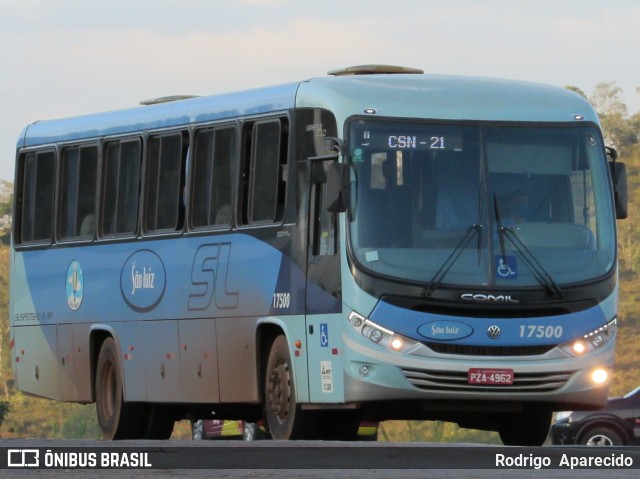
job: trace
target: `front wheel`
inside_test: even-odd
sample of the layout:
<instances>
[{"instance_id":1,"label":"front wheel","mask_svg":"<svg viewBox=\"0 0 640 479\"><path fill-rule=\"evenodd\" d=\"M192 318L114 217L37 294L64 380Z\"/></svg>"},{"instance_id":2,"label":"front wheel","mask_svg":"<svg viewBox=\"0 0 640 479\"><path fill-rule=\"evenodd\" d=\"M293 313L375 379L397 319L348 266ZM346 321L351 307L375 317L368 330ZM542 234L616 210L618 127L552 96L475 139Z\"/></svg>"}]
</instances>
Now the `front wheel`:
<instances>
[{"instance_id":1,"label":"front wheel","mask_svg":"<svg viewBox=\"0 0 640 479\"><path fill-rule=\"evenodd\" d=\"M580 443L589 446L615 446L624 445L624 442L618 433L608 427L597 427L589 430L584 434L582 436Z\"/></svg>"},{"instance_id":2,"label":"front wheel","mask_svg":"<svg viewBox=\"0 0 640 479\"><path fill-rule=\"evenodd\" d=\"M276 337L271 346L266 367L264 385L265 419L273 439L300 439L313 437L315 432L315 422L310 414L302 411L296 399L295 384L289 347L285 336L281 335Z\"/></svg>"}]
</instances>

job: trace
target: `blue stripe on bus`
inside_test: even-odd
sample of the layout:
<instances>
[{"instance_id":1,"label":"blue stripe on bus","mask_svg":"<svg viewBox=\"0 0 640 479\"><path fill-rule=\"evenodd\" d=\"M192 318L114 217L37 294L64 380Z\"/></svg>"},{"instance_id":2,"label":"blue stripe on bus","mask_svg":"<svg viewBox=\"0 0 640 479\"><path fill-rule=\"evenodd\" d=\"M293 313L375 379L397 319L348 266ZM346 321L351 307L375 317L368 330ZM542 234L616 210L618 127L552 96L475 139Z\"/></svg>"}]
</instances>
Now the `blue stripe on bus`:
<instances>
[{"instance_id":1,"label":"blue stripe on bus","mask_svg":"<svg viewBox=\"0 0 640 479\"><path fill-rule=\"evenodd\" d=\"M422 341L438 341L453 344L481 346L513 346L558 344L584 335L604 325L606 320L601 308L597 306L578 312L555 316L528 318L502 318L460 317L414 311L394 306L381 300L370 315L370 320L399 334ZM459 329L464 330L464 334L459 333L457 339L455 330L446 330L446 323L459 323ZM499 326L501 335L494 339L489 336L488 331L491 326ZM437 340L438 332L432 329L440 325L445 329ZM434 334L428 334L429 328Z\"/></svg>"},{"instance_id":2,"label":"blue stripe on bus","mask_svg":"<svg viewBox=\"0 0 640 479\"><path fill-rule=\"evenodd\" d=\"M32 294L34 311L42 312L55 323L66 317L71 321L105 321L114 320L265 316L273 314L304 314L304 274L297 265L281 252L264 242L243 233L216 236L157 240L98 245L90 247L65 248L20 252L27 272L26 281L14 281L15 295ZM81 266L83 281L82 303L74 312L68 304L66 284L69 266L74 261ZM289 298L274 308L274 296L278 293L287 294ZM15 314L29 312L16 310Z\"/></svg>"}]
</instances>

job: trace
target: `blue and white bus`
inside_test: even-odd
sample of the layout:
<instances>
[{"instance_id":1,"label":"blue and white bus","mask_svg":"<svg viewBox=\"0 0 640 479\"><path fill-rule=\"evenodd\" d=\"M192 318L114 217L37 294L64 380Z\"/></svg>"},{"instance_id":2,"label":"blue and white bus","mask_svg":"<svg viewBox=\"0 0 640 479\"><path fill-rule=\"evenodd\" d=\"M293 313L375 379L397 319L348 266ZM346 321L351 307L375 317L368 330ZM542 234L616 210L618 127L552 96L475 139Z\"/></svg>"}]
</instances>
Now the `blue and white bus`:
<instances>
[{"instance_id":1,"label":"blue and white bus","mask_svg":"<svg viewBox=\"0 0 640 479\"><path fill-rule=\"evenodd\" d=\"M373 65L335 71L326 76L274 87L206 97L161 99L127 110L33 123L24 128L17 145L10 312L14 375L19 389L29 394L69 402L96 403L98 422L105 438L168 438L177 419L263 419L273 438L354 438L361 420L416 419L452 421L466 427L498 431L505 444L534 445L545 441L553 410L600 408L605 403L613 369L617 311L616 218L626 217L625 168L605 146L596 113L583 98L567 89L525 82L429 75L414 69Z\"/></svg>"}]
</instances>

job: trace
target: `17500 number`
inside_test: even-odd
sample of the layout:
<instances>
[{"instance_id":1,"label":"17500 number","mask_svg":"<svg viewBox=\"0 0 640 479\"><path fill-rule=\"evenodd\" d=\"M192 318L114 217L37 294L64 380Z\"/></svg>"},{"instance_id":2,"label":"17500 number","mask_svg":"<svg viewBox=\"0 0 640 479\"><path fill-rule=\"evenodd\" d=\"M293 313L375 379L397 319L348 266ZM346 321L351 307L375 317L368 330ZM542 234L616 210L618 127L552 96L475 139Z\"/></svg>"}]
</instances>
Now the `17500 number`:
<instances>
[{"instance_id":1,"label":"17500 number","mask_svg":"<svg viewBox=\"0 0 640 479\"><path fill-rule=\"evenodd\" d=\"M538 325L520 325L520 338L561 338L563 334L563 328L559 325L555 326L549 325L550 326Z\"/></svg>"}]
</instances>

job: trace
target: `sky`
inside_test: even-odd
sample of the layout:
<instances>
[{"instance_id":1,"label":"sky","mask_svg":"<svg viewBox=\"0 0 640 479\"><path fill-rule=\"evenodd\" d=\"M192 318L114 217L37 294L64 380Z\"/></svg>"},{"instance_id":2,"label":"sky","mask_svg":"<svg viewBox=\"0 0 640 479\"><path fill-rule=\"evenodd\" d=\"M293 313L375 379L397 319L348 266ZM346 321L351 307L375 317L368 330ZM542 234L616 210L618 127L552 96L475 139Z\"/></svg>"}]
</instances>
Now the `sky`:
<instances>
[{"instance_id":1,"label":"sky","mask_svg":"<svg viewBox=\"0 0 640 479\"><path fill-rule=\"evenodd\" d=\"M640 111L640 60L640 0L177 0L0 0L0 179L13 181L16 141L24 126L34 121L131 107L146 99L177 94L207 95L307 79L341 67L375 63L418 67L429 73L486 76L534 81L564 86L577 86L590 96L598 82L613 82L622 89L631 115Z\"/></svg>"}]
</instances>

